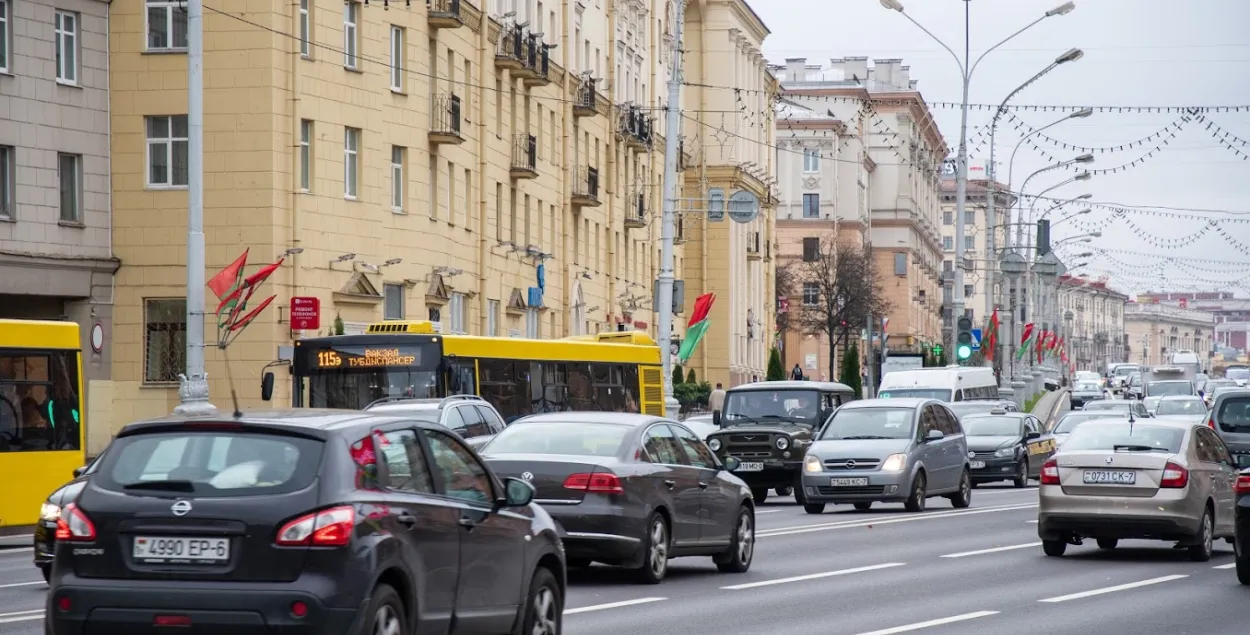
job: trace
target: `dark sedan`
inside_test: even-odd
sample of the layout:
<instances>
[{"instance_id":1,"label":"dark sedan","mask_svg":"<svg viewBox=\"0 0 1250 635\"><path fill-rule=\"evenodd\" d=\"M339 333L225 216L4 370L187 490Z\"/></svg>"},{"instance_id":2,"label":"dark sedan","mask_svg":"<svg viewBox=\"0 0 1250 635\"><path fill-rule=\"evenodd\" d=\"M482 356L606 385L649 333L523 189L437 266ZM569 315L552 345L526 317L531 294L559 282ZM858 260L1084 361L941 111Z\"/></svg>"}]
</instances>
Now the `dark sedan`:
<instances>
[{"instance_id":1,"label":"dark sedan","mask_svg":"<svg viewBox=\"0 0 1250 635\"><path fill-rule=\"evenodd\" d=\"M1234 510L1235 528L1234 546L1235 556L1235 565L1238 581L1243 585L1250 585L1250 469L1244 469L1238 474L1234 487L1236 502Z\"/></svg>"},{"instance_id":2,"label":"dark sedan","mask_svg":"<svg viewBox=\"0 0 1250 635\"><path fill-rule=\"evenodd\" d=\"M56 536L58 521L65 505L74 501L81 492L88 477L98 463L97 459L86 466L76 469L74 473L75 478L51 493L41 507L39 520L34 531L34 565L41 570L45 581L48 581L55 558Z\"/></svg>"},{"instance_id":3,"label":"dark sedan","mask_svg":"<svg viewBox=\"0 0 1250 635\"><path fill-rule=\"evenodd\" d=\"M967 441L971 475L974 484L1009 480L1018 488L1025 487L1030 479L1038 475L1043 463L1055 452L1055 441L1043 432L1041 422L1031 414L996 412L986 415L966 415L960 420Z\"/></svg>"},{"instance_id":4,"label":"dark sedan","mask_svg":"<svg viewBox=\"0 0 1250 635\"><path fill-rule=\"evenodd\" d=\"M1070 395L1071 409L1079 409L1091 402L1098 401L1105 399L1105 395L1104 390L1099 383L1082 381L1077 383L1071 390Z\"/></svg>"},{"instance_id":5,"label":"dark sedan","mask_svg":"<svg viewBox=\"0 0 1250 635\"><path fill-rule=\"evenodd\" d=\"M670 557L711 556L721 572L741 573L749 570L754 552L755 530L754 502L747 484L729 472L738 462L730 457L722 464L697 435L678 423L650 415L597 412L565 412L534 415L518 420L494 438L482 451L485 459L498 474L522 478L536 487L535 501L562 525L568 565L585 567L595 562L621 566L635 571L640 582L654 584L665 578Z\"/></svg>"}]
</instances>

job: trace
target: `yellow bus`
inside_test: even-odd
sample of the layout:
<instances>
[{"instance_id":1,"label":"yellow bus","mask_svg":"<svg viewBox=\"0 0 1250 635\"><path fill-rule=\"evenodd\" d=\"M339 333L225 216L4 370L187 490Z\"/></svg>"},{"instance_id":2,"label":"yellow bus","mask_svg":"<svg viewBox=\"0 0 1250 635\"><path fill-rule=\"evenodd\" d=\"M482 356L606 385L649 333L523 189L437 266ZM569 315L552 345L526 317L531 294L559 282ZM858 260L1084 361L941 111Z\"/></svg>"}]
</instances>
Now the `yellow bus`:
<instances>
[{"instance_id":1,"label":"yellow bus","mask_svg":"<svg viewBox=\"0 0 1250 635\"><path fill-rule=\"evenodd\" d=\"M661 350L652 338L640 332L613 332L551 340L527 339L440 334L430 321L388 321L369 325L365 334L304 339L296 342L291 367L294 379L292 395L293 406L360 409L383 397L439 398L454 394L477 394L495 406L507 421L532 413L571 410L621 411L663 415ZM262 396L267 400L272 397L273 375L267 372L262 383Z\"/></svg>"},{"instance_id":2,"label":"yellow bus","mask_svg":"<svg viewBox=\"0 0 1250 635\"><path fill-rule=\"evenodd\" d=\"M78 323L0 319L0 534L6 534L18 527L28 527L37 524L42 503L52 491L74 478L73 472L85 463L84 413L80 333Z\"/></svg>"}]
</instances>

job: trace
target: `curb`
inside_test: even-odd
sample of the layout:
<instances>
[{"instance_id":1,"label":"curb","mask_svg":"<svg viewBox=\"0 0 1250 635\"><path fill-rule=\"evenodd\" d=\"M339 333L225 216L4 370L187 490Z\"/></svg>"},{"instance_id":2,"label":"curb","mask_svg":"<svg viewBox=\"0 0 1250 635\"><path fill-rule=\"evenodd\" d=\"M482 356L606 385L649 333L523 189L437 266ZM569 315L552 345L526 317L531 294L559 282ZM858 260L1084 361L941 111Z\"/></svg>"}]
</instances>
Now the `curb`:
<instances>
[{"instance_id":1,"label":"curb","mask_svg":"<svg viewBox=\"0 0 1250 635\"><path fill-rule=\"evenodd\" d=\"M1063 403L1063 399L1070 390L1067 388L1062 388L1058 391L1054 391L1052 394L1058 395L1058 396L1044 419L1039 416L1039 419L1042 419L1043 426L1049 427L1051 422L1059 410L1059 406Z\"/></svg>"}]
</instances>

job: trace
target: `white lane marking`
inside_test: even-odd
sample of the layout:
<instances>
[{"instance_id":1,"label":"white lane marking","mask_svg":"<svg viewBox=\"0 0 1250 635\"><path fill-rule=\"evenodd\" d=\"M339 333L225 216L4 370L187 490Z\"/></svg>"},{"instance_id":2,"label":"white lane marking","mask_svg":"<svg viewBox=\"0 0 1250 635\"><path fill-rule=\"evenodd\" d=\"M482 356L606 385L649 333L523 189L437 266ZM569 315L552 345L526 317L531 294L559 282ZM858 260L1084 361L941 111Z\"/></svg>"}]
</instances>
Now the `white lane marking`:
<instances>
[{"instance_id":1,"label":"white lane marking","mask_svg":"<svg viewBox=\"0 0 1250 635\"><path fill-rule=\"evenodd\" d=\"M776 509L764 510L758 510L758 508L755 512L756 515L764 514L779 513L785 511L789 511L787 510Z\"/></svg>"},{"instance_id":2,"label":"white lane marking","mask_svg":"<svg viewBox=\"0 0 1250 635\"><path fill-rule=\"evenodd\" d=\"M11 613L0 613L0 624L14 623L24 621L29 621L43 619L44 615L44 609L17 612Z\"/></svg>"},{"instance_id":3,"label":"white lane marking","mask_svg":"<svg viewBox=\"0 0 1250 635\"><path fill-rule=\"evenodd\" d=\"M1032 492L1036 493L1038 490L1038 486L1030 486L1023 488L1009 488L990 489L978 488L976 492L978 496L983 495L1019 493L1026 492Z\"/></svg>"},{"instance_id":4,"label":"white lane marking","mask_svg":"<svg viewBox=\"0 0 1250 635\"><path fill-rule=\"evenodd\" d=\"M887 563L874 565L841 570L777 579L720 587L724 590L742 590L788 583L812 580L872 571L903 566L906 563Z\"/></svg>"},{"instance_id":5,"label":"white lane marking","mask_svg":"<svg viewBox=\"0 0 1250 635\"><path fill-rule=\"evenodd\" d=\"M973 515L1036 508L1039 504L1033 504L1014 505L948 512L934 513L924 513L890 517L880 517L869 520L859 521L845 521L821 524L774 528L757 531L756 538L762 538L784 536L823 531L881 525Z\"/></svg>"},{"instance_id":6,"label":"white lane marking","mask_svg":"<svg viewBox=\"0 0 1250 635\"><path fill-rule=\"evenodd\" d=\"M1028 520L1027 519L1026 524L1038 524L1038 520Z\"/></svg>"},{"instance_id":7,"label":"white lane marking","mask_svg":"<svg viewBox=\"0 0 1250 635\"><path fill-rule=\"evenodd\" d=\"M0 589L12 588L28 586L41 585L46 584L42 581L31 581L29 582L1 584L0 585Z\"/></svg>"},{"instance_id":8,"label":"white lane marking","mask_svg":"<svg viewBox=\"0 0 1250 635\"><path fill-rule=\"evenodd\" d=\"M1042 546L1042 541L1022 544L1014 545L971 551L942 555L941 558L959 558L978 555L996 553L1014 550Z\"/></svg>"},{"instance_id":9,"label":"white lane marking","mask_svg":"<svg viewBox=\"0 0 1250 635\"><path fill-rule=\"evenodd\" d=\"M1055 603L1073 600L1132 589L1187 578L1190 576L1183 574L1176 574L1130 583L1066 595L1043 599L1038 602L1051 603Z\"/></svg>"},{"instance_id":10,"label":"white lane marking","mask_svg":"<svg viewBox=\"0 0 1250 635\"><path fill-rule=\"evenodd\" d=\"M906 625L859 634L860 635L891 635L918 630L926 628L971 620L999 614L999 611L980 611L975 612Z\"/></svg>"},{"instance_id":11,"label":"white lane marking","mask_svg":"<svg viewBox=\"0 0 1250 635\"><path fill-rule=\"evenodd\" d=\"M636 599L575 608L565 609L563 614L568 615L599 611L664 601L668 599L663 597L649 597Z\"/></svg>"},{"instance_id":12,"label":"white lane marking","mask_svg":"<svg viewBox=\"0 0 1250 635\"><path fill-rule=\"evenodd\" d=\"M1236 567L1236 562L1233 563L1218 565L1211 568L1216 569L1223 570L1232 569Z\"/></svg>"}]
</instances>

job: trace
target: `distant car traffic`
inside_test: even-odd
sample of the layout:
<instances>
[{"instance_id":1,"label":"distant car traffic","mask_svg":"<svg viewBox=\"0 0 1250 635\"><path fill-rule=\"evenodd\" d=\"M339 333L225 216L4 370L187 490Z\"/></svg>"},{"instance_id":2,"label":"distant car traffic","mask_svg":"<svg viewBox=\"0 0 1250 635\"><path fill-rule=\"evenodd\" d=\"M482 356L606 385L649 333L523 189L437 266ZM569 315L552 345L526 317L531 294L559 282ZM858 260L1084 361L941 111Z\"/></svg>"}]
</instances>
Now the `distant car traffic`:
<instances>
[{"instance_id":1,"label":"distant car traffic","mask_svg":"<svg viewBox=\"0 0 1250 635\"><path fill-rule=\"evenodd\" d=\"M1055 442L1057 448L1062 446L1068 437L1077 426L1087 421L1098 419L1118 418L1127 420L1128 413L1116 410L1084 410L1065 413L1051 429L1050 433Z\"/></svg>"},{"instance_id":2,"label":"distant car traffic","mask_svg":"<svg viewBox=\"0 0 1250 635\"><path fill-rule=\"evenodd\" d=\"M1162 418L1143 421L1095 420L1078 425L1056 455L1043 466L1039 496L1038 529L1046 556L1063 556L1068 545L1080 545L1085 538L1094 538L1101 549L1114 549L1121 539L1149 539L1176 542L1194 561L1205 562L1211 559L1214 539L1233 537L1233 487L1236 474L1231 455L1219 437L1206 427Z\"/></svg>"},{"instance_id":3,"label":"distant car traffic","mask_svg":"<svg viewBox=\"0 0 1250 635\"><path fill-rule=\"evenodd\" d=\"M1103 400L1105 396L1104 390L1100 383L1084 380L1075 384L1070 392L1071 409L1078 409L1093 401Z\"/></svg>"},{"instance_id":4,"label":"distant car traffic","mask_svg":"<svg viewBox=\"0 0 1250 635\"><path fill-rule=\"evenodd\" d=\"M809 514L822 514L827 504L853 504L856 509L868 510L874 502L902 502L908 511L924 511L928 497L946 496L957 509L970 506L972 486L967 442L958 418L945 404L931 399L893 398L855 401L838 408L804 458L803 487L806 498L804 509Z\"/></svg>"},{"instance_id":5,"label":"distant car traffic","mask_svg":"<svg viewBox=\"0 0 1250 635\"><path fill-rule=\"evenodd\" d=\"M521 479L499 479L459 437L437 424L355 411L289 410L216 418L171 417L131 424L121 430L74 502L64 505L57 523L56 559L47 596L46 633L133 633L161 631L312 634L446 632L451 624L464 633L558 632L565 595L565 558L555 521L533 501L534 488Z\"/></svg>"},{"instance_id":6,"label":"distant car traffic","mask_svg":"<svg viewBox=\"0 0 1250 635\"><path fill-rule=\"evenodd\" d=\"M1150 417L1150 414L1141 401L1129 399L1131 400L1102 400L1094 401L1084 404L1082 411L1118 411L1127 414L1131 412L1134 416L1144 418Z\"/></svg>"},{"instance_id":7,"label":"distant car traffic","mask_svg":"<svg viewBox=\"0 0 1250 635\"><path fill-rule=\"evenodd\" d=\"M966 401L946 403L947 408L961 418L968 415L975 414L987 414L996 410L1002 410L1006 412L1018 412L1018 408L1015 403L1008 400L980 400L978 401Z\"/></svg>"},{"instance_id":8,"label":"distant car traffic","mask_svg":"<svg viewBox=\"0 0 1250 635\"><path fill-rule=\"evenodd\" d=\"M434 421L456 433L475 449L479 449L503 429L506 425L501 415L489 402L476 395L453 395L442 399L388 398L370 404L365 410L377 414L395 416L424 414L433 416Z\"/></svg>"},{"instance_id":9,"label":"distant car traffic","mask_svg":"<svg viewBox=\"0 0 1250 635\"><path fill-rule=\"evenodd\" d=\"M721 572L742 573L750 569L754 553L755 507L749 487L731 472L741 464L731 456L722 463L695 433L678 423L650 415L600 412L562 412L533 415L516 420L482 450L488 463L501 474L522 478L537 489L536 499L560 524L569 566L584 567L596 562L630 568L641 583L656 584L666 577L670 558L690 556L711 557Z\"/></svg>"},{"instance_id":10,"label":"distant car traffic","mask_svg":"<svg viewBox=\"0 0 1250 635\"><path fill-rule=\"evenodd\" d=\"M961 422L967 442L973 485L1006 480L1012 481L1015 487L1022 488L1028 484L1029 479L1040 473L1042 463L1054 452L1055 444L1053 438L1043 431L1041 422L1033 415L1026 413L1007 413L1001 410L985 415L969 415L962 417Z\"/></svg>"}]
</instances>

